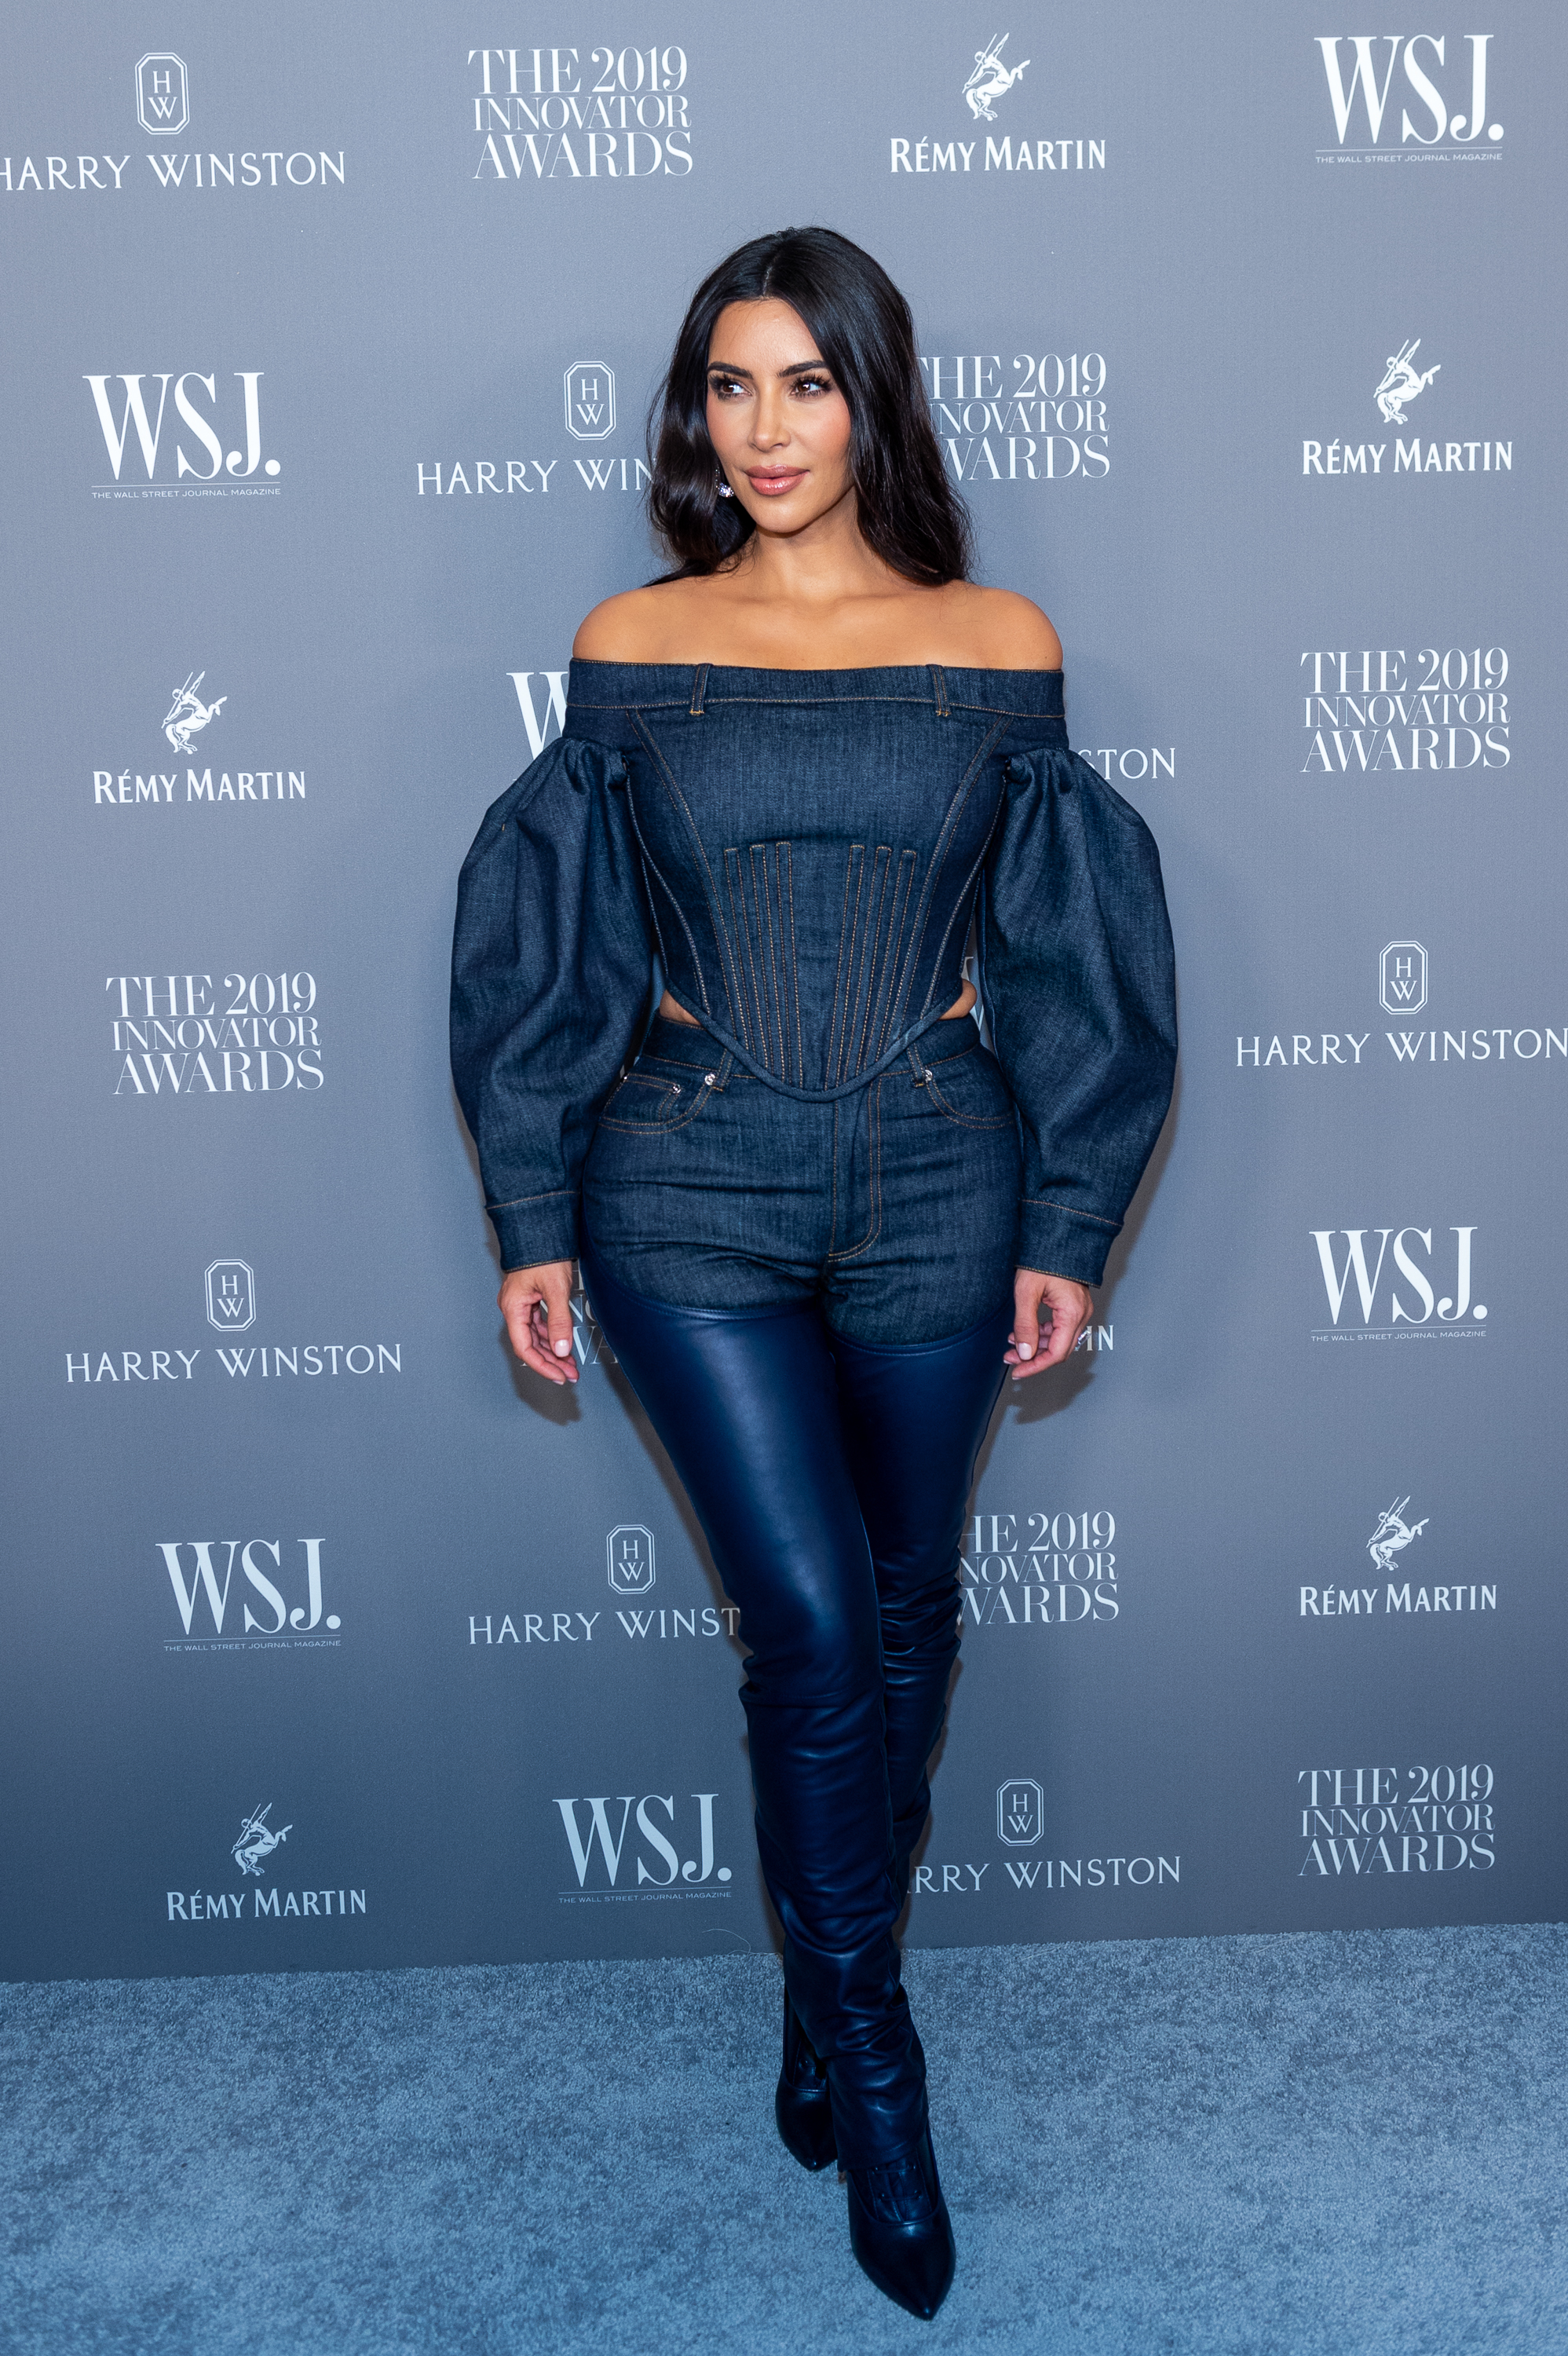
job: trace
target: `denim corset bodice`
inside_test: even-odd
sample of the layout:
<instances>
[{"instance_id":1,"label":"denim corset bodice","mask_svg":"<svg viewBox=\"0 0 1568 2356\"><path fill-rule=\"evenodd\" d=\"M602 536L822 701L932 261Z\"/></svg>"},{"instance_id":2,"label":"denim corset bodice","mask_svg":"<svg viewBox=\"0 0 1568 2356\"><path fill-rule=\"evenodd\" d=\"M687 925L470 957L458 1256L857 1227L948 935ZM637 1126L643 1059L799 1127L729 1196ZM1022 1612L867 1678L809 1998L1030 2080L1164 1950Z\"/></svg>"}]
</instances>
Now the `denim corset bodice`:
<instances>
[{"instance_id":1,"label":"denim corset bodice","mask_svg":"<svg viewBox=\"0 0 1568 2356\"><path fill-rule=\"evenodd\" d=\"M676 999L755 1074L810 1097L848 1092L891 1061L958 997L977 883L1004 802L1008 739L1066 750L1061 674L904 669L801 672L582 663L573 665L566 734L613 750L644 871L666 983Z\"/></svg>"},{"instance_id":2,"label":"denim corset bodice","mask_svg":"<svg viewBox=\"0 0 1568 2356\"><path fill-rule=\"evenodd\" d=\"M936 1023L959 994L969 938L990 1040L1018 1108L1024 1157L1019 1250L1025 1264L1095 1280L1166 1113L1176 1055L1173 967L1157 852L1143 819L1067 744L1061 672L891 668L815 672L573 662L563 733L489 809L464 866L453 945L451 1044L456 1089L475 1143L506 1267L573 1255L582 1168L602 1106L645 1027L656 960L671 994L716 1042L715 1056L796 1098L830 1101L870 1087Z\"/></svg>"}]
</instances>

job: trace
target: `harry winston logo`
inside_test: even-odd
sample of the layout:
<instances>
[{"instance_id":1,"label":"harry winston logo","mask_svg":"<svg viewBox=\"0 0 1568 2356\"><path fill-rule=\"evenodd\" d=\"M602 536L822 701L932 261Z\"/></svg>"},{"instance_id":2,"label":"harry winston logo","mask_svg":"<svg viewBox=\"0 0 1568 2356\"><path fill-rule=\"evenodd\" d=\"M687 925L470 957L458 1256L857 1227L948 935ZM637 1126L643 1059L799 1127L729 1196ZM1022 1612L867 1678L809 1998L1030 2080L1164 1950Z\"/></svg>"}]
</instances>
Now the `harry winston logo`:
<instances>
[{"instance_id":1,"label":"harry winston logo","mask_svg":"<svg viewBox=\"0 0 1568 2356\"><path fill-rule=\"evenodd\" d=\"M217 1259L206 1271L205 1283L208 1321L216 1330L237 1333L248 1330L256 1318L254 1272L241 1258Z\"/></svg>"},{"instance_id":2,"label":"harry winston logo","mask_svg":"<svg viewBox=\"0 0 1568 2356\"><path fill-rule=\"evenodd\" d=\"M602 441L613 433L616 421L614 372L602 363L581 362L569 366L564 378L565 423L569 433L581 442Z\"/></svg>"},{"instance_id":3,"label":"harry winston logo","mask_svg":"<svg viewBox=\"0 0 1568 2356\"><path fill-rule=\"evenodd\" d=\"M627 1596L646 1594L652 1590L656 1580L655 1541L651 1531L642 1526L617 1526L607 1537L608 1580L612 1591Z\"/></svg>"},{"instance_id":4,"label":"harry winston logo","mask_svg":"<svg viewBox=\"0 0 1568 2356\"><path fill-rule=\"evenodd\" d=\"M185 129L189 120L187 71L184 61L175 53L148 53L138 60L135 72L138 121L144 131L154 136L175 135Z\"/></svg>"},{"instance_id":5,"label":"harry winston logo","mask_svg":"<svg viewBox=\"0 0 1568 2356\"><path fill-rule=\"evenodd\" d=\"M1033 1779L1010 1779L999 1784L997 1792L997 1827L999 1839L1006 1845L1015 1847L1034 1846L1043 1836L1043 1788Z\"/></svg>"},{"instance_id":6,"label":"harry winston logo","mask_svg":"<svg viewBox=\"0 0 1568 2356\"><path fill-rule=\"evenodd\" d=\"M1428 962L1425 948L1416 941L1394 941L1384 947L1380 961L1380 1003L1390 1014L1411 1013L1423 1010L1427 1001Z\"/></svg>"}]
</instances>

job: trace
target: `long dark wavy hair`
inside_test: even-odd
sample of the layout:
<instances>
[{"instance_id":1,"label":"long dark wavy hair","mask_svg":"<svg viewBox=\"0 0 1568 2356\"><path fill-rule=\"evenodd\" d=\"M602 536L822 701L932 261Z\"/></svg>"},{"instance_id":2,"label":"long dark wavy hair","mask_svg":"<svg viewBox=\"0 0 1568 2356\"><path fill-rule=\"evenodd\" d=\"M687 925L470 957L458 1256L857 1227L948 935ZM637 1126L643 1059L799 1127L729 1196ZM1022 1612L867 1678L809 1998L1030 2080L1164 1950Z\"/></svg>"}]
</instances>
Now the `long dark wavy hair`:
<instances>
[{"instance_id":1,"label":"long dark wavy hair","mask_svg":"<svg viewBox=\"0 0 1568 2356\"><path fill-rule=\"evenodd\" d=\"M706 424L709 356L715 322L729 305L771 298L784 301L799 314L846 399L851 416L850 470L858 498L859 529L871 549L901 576L933 586L970 577L971 550L969 519L945 472L921 380L910 306L880 266L864 251L830 229L791 228L753 240L729 255L699 287L682 324L667 373L649 416L650 520L677 565L667 580L711 574L739 552L756 529L738 499L719 498L717 457Z\"/></svg>"}]
</instances>

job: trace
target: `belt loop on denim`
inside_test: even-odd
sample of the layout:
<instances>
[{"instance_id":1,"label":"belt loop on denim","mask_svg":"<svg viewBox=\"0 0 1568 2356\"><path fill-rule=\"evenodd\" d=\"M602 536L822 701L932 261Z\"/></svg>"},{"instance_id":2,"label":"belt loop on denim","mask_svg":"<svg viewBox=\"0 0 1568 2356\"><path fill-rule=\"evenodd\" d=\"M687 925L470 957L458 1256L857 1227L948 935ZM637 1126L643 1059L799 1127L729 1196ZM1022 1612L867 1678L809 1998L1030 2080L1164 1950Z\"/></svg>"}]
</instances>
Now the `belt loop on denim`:
<instances>
[{"instance_id":1,"label":"belt loop on denim","mask_svg":"<svg viewBox=\"0 0 1568 2356\"><path fill-rule=\"evenodd\" d=\"M947 701L944 671L940 667L929 666L933 687L936 715L940 719L945 719L949 714L949 706Z\"/></svg>"},{"instance_id":2,"label":"belt loop on denim","mask_svg":"<svg viewBox=\"0 0 1568 2356\"><path fill-rule=\"evenodd\" d=\"M918 1043L912 1043L907 1051L907 1057L913 1079L913 1083L917 1087L925 1087L928 1076L928 1071L919 1053Z\"/></svg>"},{"instance_id":3,"label":"belt loop on denim","mask_svg":"<svg viewBox=\"0 0 1568 2356\"><path fill-rule=\"evenodd\" d=\"M689 715L695 717L704 716L704 702L707 681L710 665L704 663L696 667Z\"/></svg>"}]
</instances>

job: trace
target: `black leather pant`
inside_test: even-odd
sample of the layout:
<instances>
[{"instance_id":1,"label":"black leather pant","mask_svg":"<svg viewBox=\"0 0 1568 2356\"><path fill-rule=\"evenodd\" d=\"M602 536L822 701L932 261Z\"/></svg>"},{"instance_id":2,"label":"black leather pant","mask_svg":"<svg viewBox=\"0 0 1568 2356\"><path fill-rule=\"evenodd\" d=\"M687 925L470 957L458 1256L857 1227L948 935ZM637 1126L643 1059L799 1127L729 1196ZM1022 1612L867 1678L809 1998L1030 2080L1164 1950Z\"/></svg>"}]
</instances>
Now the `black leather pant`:
<instances>
[{"instance_id":1,"label":"black leather pant","mask_svg":"<svg viewBox=\"0 0 1568 2356\"><path fill-rule=\"evenodd\" d=\"M735 1312L671 1307L631 1291L608 1274L585 1237L581 1264L591 1304L693 1504L750 1653L744 1687L760 1859L784 1931L785 1980L801 2021L827 2065L840 2161L850 2168L877 2164L914 2144L925 2126L924 2063L901 1988L893 1926L904 1902L910 1855L929 1813L926 1763L941 1731L958 1639L957 1556L975 1463L1002 1380L1011 1301L968 1333L930 1344L872 1347L833 1333L816 1302Z\"/></svg>"}]
</instances>

